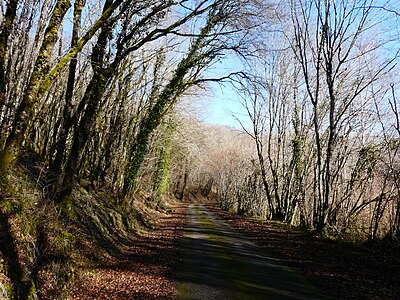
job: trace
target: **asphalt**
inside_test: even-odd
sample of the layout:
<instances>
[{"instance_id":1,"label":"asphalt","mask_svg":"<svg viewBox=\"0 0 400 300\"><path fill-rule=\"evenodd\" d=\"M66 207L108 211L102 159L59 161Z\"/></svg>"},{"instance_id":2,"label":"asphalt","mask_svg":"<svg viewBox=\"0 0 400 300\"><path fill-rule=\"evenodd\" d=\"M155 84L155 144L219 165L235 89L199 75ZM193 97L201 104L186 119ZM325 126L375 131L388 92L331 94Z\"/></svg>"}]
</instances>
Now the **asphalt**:
<instances>
[{"instance_id":1,"label":"asphalt","mask_svg":"<svg viewBox=\"0 0 400 300\"><path fill-rule=\"evenodd\" d=\"M188 220L182 245L184 249L184 256L178 269L177 276L178 283L177 294L178 299L276 299L327 299L300 275L280 264L279 260L272 258L267 255L253 243L232 228L223 220L211 212L201 204L191 204L188 210Z\"/></svg>"}]
</instances>

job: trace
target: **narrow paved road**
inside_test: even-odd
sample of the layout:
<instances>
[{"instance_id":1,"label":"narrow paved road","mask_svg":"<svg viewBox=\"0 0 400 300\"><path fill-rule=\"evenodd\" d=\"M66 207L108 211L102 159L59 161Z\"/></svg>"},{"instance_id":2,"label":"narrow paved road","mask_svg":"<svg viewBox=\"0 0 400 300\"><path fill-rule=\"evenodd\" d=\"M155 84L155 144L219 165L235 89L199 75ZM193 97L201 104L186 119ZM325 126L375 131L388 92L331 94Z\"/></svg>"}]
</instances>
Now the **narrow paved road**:
<instances>
[{"instance_id":1,"label":"narrow paved road","mask_svg":"<svg viewBox=\"0 0 400 300\"><path fill-rule=\"evenodd\" d=\"M183 243L185 254L178 272L178 299L324 299L318 291L303 278L289 269L279 264L277 260L267 256L251 242L231 228L228 224L205 208L202 204L192 204L188 211L188 222Z\"/></svg>"}]
</instances>

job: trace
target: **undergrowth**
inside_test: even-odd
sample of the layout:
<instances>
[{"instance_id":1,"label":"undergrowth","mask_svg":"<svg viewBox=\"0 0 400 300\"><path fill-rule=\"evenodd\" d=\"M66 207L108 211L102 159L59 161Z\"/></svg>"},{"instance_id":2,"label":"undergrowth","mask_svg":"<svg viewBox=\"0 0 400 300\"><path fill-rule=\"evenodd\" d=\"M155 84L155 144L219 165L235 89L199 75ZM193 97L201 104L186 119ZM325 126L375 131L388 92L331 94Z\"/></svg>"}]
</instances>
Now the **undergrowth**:
<instances>
[{"instance_id":1,"label":"undergrowth","mask_svg":"<svg viewBox=\"0 0 400 300\"><path fill-rule=\"evenodd\" d=\"M123 255L125 249L139 234L156 227L160 212L146 204L144 196L139 194L136 200L123 207L117 205L116 197L106 189L95 191L79 187L74 190L70 199L58 205L49 196L49 187L46 182L46 170L43 163L31 156L22 158L11 173L2 182L0 193L0 217L2 229L0 233L0 299L62 299L66 296L69 282L80 277L80 269L106 257Z\"/></svg>"}]
</instances>

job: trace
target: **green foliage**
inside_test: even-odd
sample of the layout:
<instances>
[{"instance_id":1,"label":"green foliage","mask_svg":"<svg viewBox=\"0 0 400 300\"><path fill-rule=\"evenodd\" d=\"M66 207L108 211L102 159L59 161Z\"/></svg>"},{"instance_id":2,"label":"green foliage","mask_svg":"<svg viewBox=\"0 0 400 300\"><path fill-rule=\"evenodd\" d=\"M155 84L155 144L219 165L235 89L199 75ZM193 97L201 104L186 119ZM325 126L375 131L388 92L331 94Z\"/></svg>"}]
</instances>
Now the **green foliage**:
<instances>
[{"instance_id":1,"label":"green foliage","mask_svg":"<svg viewBox=\"0 0 400 300\"><path fill-rule=\"evenodd\" d=\"M76 221L77 220L77 216L75 211L72 197L65 197L61 203L60 205L61 211L63 214L72 220Z\"/></svg>"},{"instance_id":2,"label":"green foliage","mask_svg":"<svg viewBox=\"0 0 400 300\"><path fill-rule=\"evenodd\" d=\"M57 236L56 236L54 241L55 243L55 249L56 255L58 255L66 257L70 256L72 251L73 251L74 240L75 240L73 235L67 231L65 230L61 230Z\"/></svg>"},{"instance_id":3,"label":"green foliage","mask_svg":"<svg viewBox=\"0 0 400 300\"><path fill-rule=\"evenodd\" d=\"M12 199L8 201L4 201L3 206L2 204L4 211L5 209L5 213L10 215L15 214L23 214L26 208L26 203L23 202L23 201L15 199Z\"/></svg>"},{"instance_id":4,"label":"green foliage","mask_svg":"<svg viewBox=\"0 0 400 300\"><path fill-rule=\"evenodd\" d=\"M176 126L174 122L171 118L166 127L158 147L157 152L158 159L157 159L155 176L153 192L155 193L155 196L159 198L169 187L170 175L170 171L172 163L171 161L172 141L172 137Z\"/></svg>"},{"instance_id":5,"label":"green foliage","mask_svg":"<svg viewBox=\"0 0 400 300\"><path fill-rule=\"evenodd\" d=\"M0 264L0 299L9 300L9 299L13 299L13 293L12 286L10 282L1 277L2 270L1 269L1 262Z\"/></svg>"}]
</instances>

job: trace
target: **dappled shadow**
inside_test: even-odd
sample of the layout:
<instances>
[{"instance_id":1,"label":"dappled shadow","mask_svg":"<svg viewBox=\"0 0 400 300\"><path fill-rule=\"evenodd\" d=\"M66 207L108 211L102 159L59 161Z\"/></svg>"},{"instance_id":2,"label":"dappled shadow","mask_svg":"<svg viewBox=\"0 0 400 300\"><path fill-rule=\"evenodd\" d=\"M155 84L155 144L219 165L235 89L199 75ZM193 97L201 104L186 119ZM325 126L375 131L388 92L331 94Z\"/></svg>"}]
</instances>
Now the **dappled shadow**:
<instances>
[{"instance_id":1,"label":"dappled shadow","mask_svg":"<svg viewBox=\"0 0 400 300\"><path fill-rule=\"evenodd\" d=\"M159 220L160 228L147 232L146 236L142 236L134 235L130 238L125 240L123 247L119 248L117 254L101 260L95 266L82 271L85 275L81 281L77 281L70 293L69 299L171 299L175 299L175 287L173 273L173 269L180 257L178 245L178 240L185 221L185 216L184 207L177 207L175 213ZM114 254L114 248L112 245L108 250Z\"/></svg>"},{"instance_id":2,"label":"dappled shadow","mask_svg":"<svg viewBox=\"0 0 400 300\"><path fill-rule=\"evenodd\" d=\"M384 257L372 252L361 245L357 245L324 239L317 238L308 233L278 224L272 224L268 222L240 217L220 210L211 206L206 207L244 234L261 248L272 256L279 258L281 263L305 275L309 281L316 285L326 293L337 299L399 299L400 287L399 261L388 257Z\"/></svg>"},{"instance_id":3,"label":"dappled shadow","mask_svg":"<svg viewBox=\"0 0 400 300\"><path fill-rule=\"evenodd\" d=\"M178 290L180 298L201 299L322 299L321 295L307 282L302 278L281 265L278 261L267 256L251 242L246 239L239 233L233 230L220 218L201 207L196 209L192 207L189 211L188 219L192 222L185 229L185 237L182 243L185 253L182 265L177 275L177 279L180 283Z\"/></svg>"}]
</instances>

